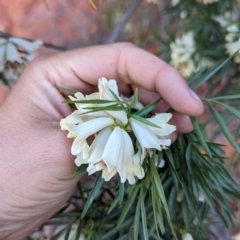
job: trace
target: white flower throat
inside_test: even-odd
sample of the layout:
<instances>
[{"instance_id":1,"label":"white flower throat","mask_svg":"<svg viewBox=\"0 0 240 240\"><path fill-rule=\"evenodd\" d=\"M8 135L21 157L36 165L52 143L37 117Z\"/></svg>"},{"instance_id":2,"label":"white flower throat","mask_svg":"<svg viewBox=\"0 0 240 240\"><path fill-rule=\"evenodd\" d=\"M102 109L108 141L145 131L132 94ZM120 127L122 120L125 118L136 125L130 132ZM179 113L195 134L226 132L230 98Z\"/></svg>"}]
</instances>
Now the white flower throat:
<instances>
[{"instance_id":1,"label":"white flower throat","mask_svg":"<svg viewBox=\"0 0 240 240\"><path fill-rule=\"evenodd\" d=\"M61 120L60 125L62 130L66 130L70 133L66 137L74 139L71 149L71 153L76 156L75 162L78 167L83 164L87 164L87 170L88 174L92 174L98 171L102 171L102 177L108 182L114 175L118 173L123 184L127 179L130 184L135 184L136 178L141 179L145 176L145 173L142 164L150 149L156 149L160 151L171 144L171 140L164 138L176 130L175 126L168 124L168 122L172 116L170 113L157 114L149 118L142 118L143 112L137 110L143 107L137 100L136 93L130 100L119 96L118 88L115 80L109 80L100 77L98 86L99 92L84 96L82 93L76 92L74 97L69 96L70 100L76 105L77 110L67 117ZM90 146L87 142L88 137L94 135L95 137ZM128 132L133 132L136 140L133 141ZM131 109L135 109L135 114L131 113Z\"/></svg>"}]
</instances>

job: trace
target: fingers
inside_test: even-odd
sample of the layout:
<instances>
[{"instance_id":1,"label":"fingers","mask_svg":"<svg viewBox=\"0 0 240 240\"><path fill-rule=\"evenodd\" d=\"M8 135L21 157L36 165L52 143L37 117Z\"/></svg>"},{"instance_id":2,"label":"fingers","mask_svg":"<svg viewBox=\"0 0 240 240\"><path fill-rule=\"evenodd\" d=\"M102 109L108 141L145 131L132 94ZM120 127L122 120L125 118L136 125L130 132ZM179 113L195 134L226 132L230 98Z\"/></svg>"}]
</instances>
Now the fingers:
<instances>
[{"instance_id":1,"label":"fingers","mask_svg":"<svg viewBox=\"0 0 240 240\"><path fill-rule=\"evenodd\" d=\"M193 129L193 127L190 120L189 116L185 115L175 112L174 112L172 117L169 123L175 125L177 129L175 130L179 133L187 133L192 131Z\"/></svg>"},{"instance_id":2,"label":"fingers","mask_svg":"<svg viewBox=\"0 0 240 240\"><path fill-rule=\"evenodd\" d=\"M66 52L60 54L52 60L56 67L58 72L58 78L52 78L55 84L63 83L61 79L66 79L64 83L75 88L80 86L79 78L87 86L92 85L96 85L99 77L113 78L119 81L141 87L147 90L147 91L159 93L161 96L172 108L181 113L193 116L200 115L203 111L203 105L199 99L188 87L186 82L178 72L173 68L157 57L130 44L119 43L119 44L92 47L83 49ZM73 76L68 76L68 78L64 78L66 75L66 71L71 72Z\"/></svg>"}]
</instances>

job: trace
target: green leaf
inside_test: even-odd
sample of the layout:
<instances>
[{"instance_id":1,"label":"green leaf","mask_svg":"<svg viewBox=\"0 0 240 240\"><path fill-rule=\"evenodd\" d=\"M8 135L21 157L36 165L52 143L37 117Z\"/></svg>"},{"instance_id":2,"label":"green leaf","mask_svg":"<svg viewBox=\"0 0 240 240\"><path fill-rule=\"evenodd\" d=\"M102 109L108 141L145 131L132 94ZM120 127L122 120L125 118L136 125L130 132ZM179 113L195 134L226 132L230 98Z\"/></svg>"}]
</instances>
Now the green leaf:
<instances>
[{"instance_id":1,"label":"green leaf","mask_svg":"<svg viewBox=\"0 0 240 240\"><path fill-rule=\"evenodd\" d=\"M192 167L192 145L193 144L189 143L186 149L185 156L187 166L190 173L193 174Z\"/></svg>"},{"instance_id":2,"label":"green leaf","mask_svg":"<svg viewBox=\"0 0 240 240\"><path fill-rule=\"evenodd\" d=\"M79 221L76 234L75 239L75 240L79 240L80 238L81 233L82 229L82 223L83 222Z\"/></svg>"},{"instance_id":3,"label":"green leaf","mask_svg":"<svg viewBox=\"0 0 240 240\"><path fill-rule=\"evenodd\" d=\"M132 114L131 117L132 118L138 121L143 123L143 124L153 127L160 128L162 128L157 125L153 123L142 117L138 115Z\"/></svg>"},{"instance_id":4,"label":"green leaf","mask_svg":"<svg viewBox=\"0 0 240 240\"><path fill-rule=\"evenodd\" d=\"M138 239L139 234L139 230L140 216L140 200L139 198L135 213L134 220L134 240L138 240L139 238Z\"/></svg>"},{"instance_id":5,"label":"green leaf","mask_svg":"<svg viewBox=\"0 0 240 240\"><path fill-rule=\"evenodd\" d=\"M139 191L140 185L135 185L133 190L131 194L128 198L124 205L120 216L116 227L120 227L125 218L129 212L130 208L133 207L133 204Z\"/></svg>"},{"instance_id":6,"label":"green leaf","mask_svg":"<svg viewBox=\"0 0 240 240\"><path fill-rule=\"evenodd\" d=\"M204 75L198 84L195 84L197 85L193 87L194 91L196 89L211 78L214 74L222 68L234 55L233 55L228 58L222 63L220 65L216 64L209 72Z\"/></svg>"},{"instance_id":7,"label":"green leaf","mask_svg":"<svg viewBox=\"0 0 240 240\"><path fill-rule=\"evenodd\" d=\"M157 198L155 186L156 185L152 185L151 190L152 205L153 209L154 222L157 235L159 236L157 237L161 236L159 234L158 227L158 223L157 216L159 216L159 211L157 211L158 209L156 205L157 205L156 201L158 201ZM163 226L162 222L161 220L160 222L160 226ZM162 233L164 233L164 229L165 231L164 227L163 227L163 231L161 230ZM161 202L159 207L160 209L161 207Z\"/></svg>"},{"instance_id":8,"label":"green leaf","mask_svg":"<svg viewBox=\"0 0 240 240\"><path fill-rule=\"evenodd\" d=\"M109 90L112 95L116 101L120 101L119 97L109 88Z\"/></svg>"},{"instance_id":9,"label":"green leaf","mask_svg":"<svg viewBox=\"0 0 240 240\"><path fill-rule=\"evenodd\" d=\"M141 117L145 116L151 112L157 105L160 101L161 98L160 97L153 102L147 105L135 113L136 115L141 116L143 116Z\"/></svg>"},{"instance_id":10,"label":"green leaf","mask_svg":"<svg viewBox=\"0 0 240 240\"><path fill-rule=\"evenodd\" d=\"M74 177L78 176L86 171L86 170L88 166L88 164L81 164L76 170L74 174Z\"/></svg>"},{"instance_id":11,"label":"green leaf","mask_svg":"<svg viewBox=\"0 0 240 240\"><path fill-rule=\"evenodd\" d=\"M193 76L190 76L192 77L187 80L188 85L192 85L190 84L194 83L195 80L199 78L197 77L201 77L200 76L206 69L206 67L204 67L202 68L196 72Z\"/></svg>"},{"instance_id":12,"label":"green leaf","mask_svg":"<svg viewBox=\"0 0 240 240\"><path fill-rule=\"evenodd\" d=\"M209 148L200 129L200 127L196 118L194 117L192 117L190 118L193 125L195 131L197 135L198 139L201 144L201 145L205 151L209 156L211 159L211 153Z\"/></svg>"},{"instance_id":13,"label":"green leaf","mask_svg":"<svg viewBox=\"0 0 240 240\"><path fill-rule=\"evenodd\" d=\"M113 201L112 201L107 213L108 214L110 214L112 210L116 207L119 202L119 197L115 197Z\"/></svg>"},{"instance_id":14,"label":"green leaf","mask_svg":"<svg viewBox=\"0 0 240 240\"><path fill-rule=\"evenodd\" d=\"M87 111L80 114L78 115L82 115L95 112L102 111L121 111L126 109L122 106L117 105L119 104L115 104L113 105L102 107L94 107L93 110Z\"/></svg>"},{"instance_id":15,"label":"green leaf","mask_svg":"<svg viewBox=\"0 0 240 240\"><path fill-rule=\"evenodd\" d=\"M216 101L212 101L219 104L223 106L232 114L239 119L240 119L240 111L230 106L223 103Z\"/></svg>"},{"instance_id":16,"label":"green leaf","mask_svg":"<svg viewBox=\"0 0 240 240\"><path fill-rule=\"evenodd\" d=\"M3 73L0 73L0 78L3 82L4 84L10 88L11 88L9 81L7 79Z\"/></svg>"},{"instance_id":17,"label":"green leaf","mask_svg":"<svg viewBox=\"0 0 240 240\"><path fill-rule=\"evenodd\" d=\"M140 195L140 201L141 215L142 223L143 231L144 239L149 239L148 236L148 232L147 223L146 214L145 203L144 201L145 197L143 192L143 188L141 188Z\"/></svg>"},{"instance_id":18,"label":"green leaf","mask_svg":"<svg viewBox=\"0 0 240 240\"><path fill-rule=\"evenodd\" d=\"M97 194L101 188L103 184L104 180L101 176L101 174L100 172L91 191L86 203L85 204L82 214L81 219L83 219L83 218L87 212L93 201Z\"/></svg>"},{"instance_id":19,"label":"green leaf","mask_svg":"<svg viewBox=\"0 0 240 240\"><path fill-rule=\"evenodd\" d=\"M68 225L61 230L55 235L50 239L53 240L58 240L60 236L62 236L63 233L66 232L70 224L70 227L71 225L70 223L69 225Z\"/></svg>"},{"instance_id":20,"label":"green leaf","mask_svg":"<svg viewBox=\"0 0 240 240\"><path fill-rule=\"evenodd\" d=\"M157 189L159 199L162 203L165 211L167 215L167 218L170 219L170 215L166 199L162 184L158 174L155 166L153 161L150 160L149 163L150 161L150 165L152 176L152 185L153 183L156 187L156 191Z\"/></svg>"},{"instance_id":21,"label":"green leaf","mask_svg":"<svg viewBox=\"0 0 240 240\"><path fill-rule=\"evenodd\" d=\"M240 94L236 94L238 95L233 95L223 96L215 97L210 99L206 99L210 101L213 100L226 100L235 99L239 99L240 98Z\"/></svg>"},{"instance_id":22,"label":"green leaf","mask_svg":"<svg viewBox=\"0 0 240 240\"><path fill-rule=\"evenodd\" d=\"M64 87L56 86L57 89L63 92L65 92L73 95L77 92L71 89L66 88Z\"/></svg>"},{"instance_id":23,"label":"green leaf","mask_svg":"<svg viewBox=\"0 0 240 240\"><path fill-rule=\"evenodd\" d=\"M230 143L238 153L240 153L240 149L238 145L235 141L228 128L224 121L218 112L214 109L210 103L209 102L209 106L215 120L218 124L225 136Z\"/></svg>"},{"instance_id":24,"label":"green leaf","mask_svg":"<svg viewBox=\"0 0 240 240\"><path fill-rule=\"evenodd\" d=\"M119 204L121 205L123 203L124 195L124 183L121 183L120 178L119 180Z\"/></svg>"},{"instance_id":25,"label":"green leaf","mask_svg":"<svg viewBox=\"0 0 240 240\"><path fill-rule=\"evenodd\" d=\"M70 224L65 235L64 240L68 240L70 233L72 229L71 230L72 224Z\"/></svg>"},{"instance_id":26,"label":"green leaf","mask_svg":"<svg viewBox=\"0 0 240 240\"><path fill-rule=\"evenodd\" d=\"M138 102L138 89L136 88L134 92L133 98L129 106L130 108L134 108Z\"/></svg>"}]
</instances>

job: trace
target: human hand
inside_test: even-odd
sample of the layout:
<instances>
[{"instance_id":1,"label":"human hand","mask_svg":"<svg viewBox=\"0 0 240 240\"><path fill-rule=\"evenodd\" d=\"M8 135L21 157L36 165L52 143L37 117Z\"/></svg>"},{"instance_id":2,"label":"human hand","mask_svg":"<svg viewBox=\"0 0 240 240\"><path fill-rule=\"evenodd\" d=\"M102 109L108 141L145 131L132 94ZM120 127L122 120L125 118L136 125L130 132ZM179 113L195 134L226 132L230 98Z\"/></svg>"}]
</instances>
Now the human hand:
<instances>
[{"instance_id":1,"label":"human hand","mask_svg":"<svg viewBox=\"0 0 240 240\"><path fill-rule=\"evenodd\" d=\"M98 77L117 79L120 93L127 95L131 94L133 88L138 87L140 102L146 104L156 99L160 95L164 100L156 107L156 112L164 110L170 105L175 111L171 123L177 126L178 132L188 132L193 129L187 115L194 116L200 115L203 111L203 106L198 97L190 91L185 81L177 71L158 58L130 44L120 43L111 45L91 47L41 57L33 61L26 69L18 82L0 109L0 124L1 128L0 141L0 231L0 239L21 239L25 237L55 213L71 195L79 178L72 178L75 169L74 158L70 153L71 140L67 139L66 133L60 130L59 121L71 113L70 105L62 104L63 96L55 87L62 86L80 91L84 94L88 94L97 90Z\"/></svg>"}]
</instances>

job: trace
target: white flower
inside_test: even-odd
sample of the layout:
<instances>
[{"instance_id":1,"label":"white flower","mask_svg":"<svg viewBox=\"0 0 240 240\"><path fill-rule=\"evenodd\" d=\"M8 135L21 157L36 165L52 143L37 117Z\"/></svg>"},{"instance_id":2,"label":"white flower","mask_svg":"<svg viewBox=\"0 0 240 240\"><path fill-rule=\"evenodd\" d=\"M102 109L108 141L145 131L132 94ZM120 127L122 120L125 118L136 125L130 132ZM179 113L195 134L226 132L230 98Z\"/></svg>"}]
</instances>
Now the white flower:
<instances>
[{"instance_id":1,"label":"white flower","mask_svg":"<svg viewBox=\"0 0 240 240\"><path fill-rule=\"evenodd\" d=\"M119 99L120 100L122 100L119 95L118 90L118 88L115 80L109 80L109 81L105 78L103 77L99 79L98 87L99 89L100 99L111 100L115 100L113 95L110 91L114 92ZM105 111L112 116L118 121L123 124L127 124L128 120L126 113L123 110L119 111Z\"/></svg>"},{"instance_id":2,"label":"white flower","mask_svg":"<svg viewBox=\"0 0 240 240\"><path fill-rule=\"evenodd\" d=\"M225 44L226 51L230 56L234 54L235 54L234 59L234 60L236 63L240 63L240 51L238 51L240 48L240 37L238 40L233 42L229 42Z\"/></svg>"},{"instance_id":3,"label":"white flower","mask_svg":"<svg viewBox=\"0 0 240 240\"><path fill-rule=\"evenodd\" d=\"M186 232L183 236L182 234L182 240L193 240L193 238L191 234L187 233Z\"/></svg>"},{"instance_id":4,"label":"white flower","mask_svg":"<svg viewBox=\"0 0 240 240\"><path fill-rule=\"evenodd\" d=\"M132 118L130 113L127 114L122 108L118 111L103 110L102 106L107 107L113 104L119 104L124 107L125 103L124 100L131 101L130 99L120 98L115 79L108 81L104 78L99 78L99 92L84 96L82 93L76 93L74 97L68 96L72 100L80 100L80 103L75 103L77 110L67 117L60 121L60 126L62 130L68 130L67 138L74 138L71 149L71 153L76 156L75 162L77 166L84 164L88 164L87 171L89 175L101 170L104 181L109 181L114 175L118 173L123 184L127 179L130 184L134 184L137 178L142 179L145 174L141 164L149 151L154 148L160 150L171 144L171 140L163 138L176 130L175 126L168 124L168 120L173 116L169 113L158 114L151 118L147 118L147 121L158 126L156 128L145 124ZM139 148L135 154L133 143L127 131L133 131L138 141ZM94 136L94 140L89 147L87 141L90 136ZM100 111L92 112L88 111L93 108L101 108ZM100 99L112 101L101 104L101 101L95 101ZM88 103L84 102L83 100L95 100ZM140 103L135 105L137 106L141 107Z\"/></svg>"},{"instance_id":5,"label":"white flower","mask_svg":"<svg viewBox=\"0 0 240 240\"><path fill-rule=\"evenodd\" d=\"M71 227L71 229L67 239L70 240L75 240L77 235L78 225L80 224L72 224ZM66 225L62 225L60 226L56 229L54 234L56 235L57 234L65 228L67 227ZM63 234L61 234L58 238L58 240L64 240L66 236L67 231L64 231ZM77 239L80 240L85 240L85 236L82 234L79 235L81 236Z\"/></svg>"},{"instance_id":6,"label":"white flower","mask_svg":"<svg viewBox=\"0 0 240 240\"><path fill-rule=\"evenodd\" d=\"M23 63L23 61L20 56L20 55L16 46L10 42L6 45L6 60L15 63L13 62L17 62L21 64Z\"/></svg>"},{"instance_id":7,"label":"white flower","mask_svg":"<svg viewBox=\"0 0 240 240\"><path fill-rule=\"evenodd\" d=\"M170 64L176 68L181 72L184 77L188 77L193 73L194 73L196 69L194 62L192 58L193 54L195 51L195 43L194 36L192 32L189 32L185 34L180 38L176 38L175 42L170 43L171 53L171 59Z\"/></svg>"},{"instance_id":8,"label":"white flower","mask_svg":"<svg viewBox=\"0 0 240 240\"><path fill-rule=\"evenodd\" d=\"M69 126L69 131L77 136L73 143L71 150L71 153L74 155L78 154L84 150L86 150L88 153L88 146L87 141L86 141L88 137L98 132L104 128L110 126L114 124L114 120L111 118L105 117L101 117L99 118L91 119L91 120L84 122L81 124L70 127Z\"/></svg>"},{"instance_id":9,"label":"white flower","mask_svg":"<svg viewBox=\"0 0 240 240\"><path fill-rule=\"evenodd\" d=\"M171 3L172 7L173 6L179 5L177 4L181 1L179 0L172 0Z\"/></svg>"},{"instance_id":10,"label":"white flower","mask_svg":"<svg viewBox=\"0 0 240 240\"><path fill-rule=\"evenodd\" d=\"M107 181L118 172L121 178L121 182L125 182L127 178L130 184L135 183L135 175L140 179L144 177L144 172L140 164L134 164L133 160L134 152L132 141L127 132L119 127L115 127L112 132L109 128L101 131L95 139L90 148L89 155L89 160L88 158L90 164L87 170L90 175L96 171L103 170L102 177ZM80 163L84 163L81 160Z\"/></svg>"},{"instance_id":11,"label":"white flower","mask_svg":"<svg viewBox=\"0 0 240 240\"><path fill-rule=\"evenodd\" d=\"M207 4L211 4L219 1L217 0L198 0L196 1L202 3L206 5Z\"/></svg>"},{"instance_id":12,"label":"white flower","mask_svg":"<svg viewBox=\"0 0 240 240\"><path fill-rule=\"evenodd\" d=\"M152 118L148 118L147 120L159 126L159 128L155 127L152 127L141 122L133 118L129 119L132 129L138 141L142 148L153 149L157 149L161 151L164 147L165 148L171 144L171 140L169 139L165 139L164 136L166 136L170 134L176 130L176 127L167 123L167 122L171 117L172 116L170 113L166 114L158 114L156 115Z\"/></svg>"},{"instance_id":13,"label":"white flower","mask_svg":"<svg viewBox=\"0 0 240 240\"><path fill-rule=\"evenodd\" d=\"M206 201L205 197L202 192L199 192L198 201L201 202L205 202Z\"/></svg>"},{"instance_id":14,"label":"white flower","mask_svg":"<svg viewBox=\"0 0 240 240\"><path fill-rule=\"evenodd\" d=\"M42 46L43 42L40 40L33 41L29 41L24 39L14 37L10 37L9 39L9 43L10 42L16 45L17 46L21 47L22 49L28 52L32 52L36 50L41 46Z\"/></svg>"},{"instance_id":15,"label":"white flower","mask_svg":"<svg viewBox=\"0 0 240 240\"><path fill-rule=\"evenodd\" d=\"M24 63L25 60L28 60L32 58L32 51L36 50L38 48L42 45L42 41L39 40L35 41L29 41L19 38L13 37L11 37L7 39L0 38L0 72L3 71L5 64L6 61L13 62L11 63L17 62L20 64ZM26 52L20 54L19 49L19 48L25 51Z\"/></svg>"}]
</instances>

